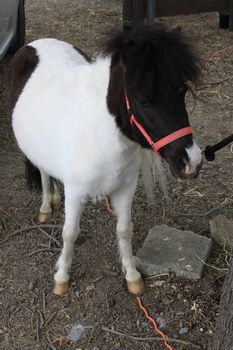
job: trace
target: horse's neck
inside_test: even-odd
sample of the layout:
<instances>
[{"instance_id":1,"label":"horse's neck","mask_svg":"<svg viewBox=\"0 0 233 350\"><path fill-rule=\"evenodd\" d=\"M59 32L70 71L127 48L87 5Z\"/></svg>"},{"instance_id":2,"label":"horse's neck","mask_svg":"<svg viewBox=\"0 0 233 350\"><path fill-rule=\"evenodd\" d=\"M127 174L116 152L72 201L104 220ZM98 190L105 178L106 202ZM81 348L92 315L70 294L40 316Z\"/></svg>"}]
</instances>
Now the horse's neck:
<instances>
[{"instance_id":1,"label":"horse's neck","mask_svg":"<svg viewBox=\"0 0 233 350\"><path fill-rule=\"evenodd\" d=\"M106 97L108 89L110 74L111 57L106 57L98 56L96 60L90 65L90 79L92 82L92 86L99 92L100 96L100 98L102 98L102 94Z\"/></svg>"},{"instance_id":2,"label":"horse's neck","mask_svg":"<svg viewBox=\"0 0 233 350\"><path fill-rule=\"evenodd\" d=\"M131 126L130 123L126 106L125 91L125 69L121 59L116 55L111 58L110 72L108 89L107 102L108 108L112 115L114 115L116 122L118 126L121 131L127 138L132 140Z\"/></svg>"},{"instance_id":3,"label":"horse's neck","mask_svg":"<svg viewBox=\"0 0 233 350\"><path fill-rule=\"evenodd\" d=\"M96 60L88 67L88 84L85 88L85 90L89 89L88 93L91 98L87 107L95 111L90 113L90 119L86 114L86 120L93 123L89 125L90 133L94 132L98 123L98 127L106 141L108 140L110 145L114 140L115 146L111 145L111 149L118 148L117 150L126 154L133 152L137 147L136 143L132 143L130 139L126 136L118 122L121 117L118 112L122 109L122 98L123 85L119 70L112 75L112 61L111 57L106 57L98 56ZM111 101L109 105L109 98L113 99L114 109L111 109ZM93 139L98 138L98 135L93 135ZM104 141L99 140L101 144ZM119 149L117 146L119 143Z\"/></svg>"}]
</instances>

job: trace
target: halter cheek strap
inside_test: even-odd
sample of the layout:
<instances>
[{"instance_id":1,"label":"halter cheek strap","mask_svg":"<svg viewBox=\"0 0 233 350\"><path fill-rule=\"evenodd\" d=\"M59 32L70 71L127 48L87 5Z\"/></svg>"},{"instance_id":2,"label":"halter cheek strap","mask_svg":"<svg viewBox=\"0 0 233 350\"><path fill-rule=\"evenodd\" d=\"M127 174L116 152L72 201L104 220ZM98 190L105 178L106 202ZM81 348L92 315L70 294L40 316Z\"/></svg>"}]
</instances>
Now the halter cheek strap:
<instances>
[{"instance_id":1,"label":"halter cheek strap","mask_svg":"<svg viewBox=\"0 0 233 350\"><path fill-rule=\"evenodd\" d=\"M132 112L131 113L130 104L128 98L126 93L125 92L125 96L127 111L131 114L130 119L130 121L131 125L135 124L135 125L151 146L154 152L161 157L159 150L165 146L180 138L193 133L193 131L191 127L190 126L182 128L164 137L156 142L154 142L150 136L143 127L137 120Z\"/></svg>"}]
</instances>

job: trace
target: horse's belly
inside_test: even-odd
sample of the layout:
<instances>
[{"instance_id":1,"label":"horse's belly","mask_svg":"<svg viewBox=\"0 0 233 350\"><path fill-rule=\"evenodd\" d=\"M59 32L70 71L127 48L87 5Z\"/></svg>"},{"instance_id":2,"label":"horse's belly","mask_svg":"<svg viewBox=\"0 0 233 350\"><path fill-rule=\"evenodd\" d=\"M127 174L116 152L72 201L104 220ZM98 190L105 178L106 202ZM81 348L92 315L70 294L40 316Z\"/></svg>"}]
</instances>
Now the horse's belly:
<instances>
[{"instance_id":1,"label":"horse's belly","mask_svg":"<svg viewBox=\"0 0 233 350\"><path fill-rule=\"evenodd\" d=\"M138 172L139 162L138 148L133 143L128 150L122 151L113 148L109 149L99 142L98 148L94 145L88 145L81 142L80 137L76 137L72 138L69 132L65 138L64 127L57 125L54 129L54 133L51 133L51 128L46 128L46 120L42 123L39 117L31 118L31 112L27 115L26 110L21 110L16 107L16 111L13 115L13 128L19 147L29 160L41 170L65 183L72 183L86 196L95 198L110 193L119 187L127 180L129 174Z\"/></svg>"},{"instance_id":2,"label":"horse's belly","mask_svg":"<svg viewBox=\"0 0 233 350\"><path fill-rule=\"evenodd\" d=\"M113 164L107 164L109 165L102 168L102 172L98 172L98 174L93 174L93 178L89 181L86 187L87 189L87 193L88 197L95 198L101 196L105 196L111 193L122 186L122 184L132 181L132 177L136 177L138 173L139 163L139 159L138 155L136 155L133 162L129 162L126 166L126 163L123 168L118 168Z\"/></svg>"}]
</instances>

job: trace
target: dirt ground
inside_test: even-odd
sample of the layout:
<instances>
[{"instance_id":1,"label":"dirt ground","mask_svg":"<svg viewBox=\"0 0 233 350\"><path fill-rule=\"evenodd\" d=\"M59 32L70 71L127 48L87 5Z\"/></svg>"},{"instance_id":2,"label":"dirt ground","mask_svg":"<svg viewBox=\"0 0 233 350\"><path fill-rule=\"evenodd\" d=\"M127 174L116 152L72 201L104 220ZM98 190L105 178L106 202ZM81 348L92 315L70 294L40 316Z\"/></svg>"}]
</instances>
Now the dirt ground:
<instances>
[{"instance_id":1,"label":"dirt ground","mask_svg":"<svg viewBox=\"0 0 233 350\"><path fill-rule=\"evenodd\" d=\"M7 56L0 64L0 213L1 220L0 235L0 350L59 349L60 345L53 340L68 334L72 324L80 324L85 327L85 335L79 340L63 346L65 350L165 349L164 345L157 337L139 309L133 296L128 294L120 268L115 237L115 221L106 210L104 204L88 204L81 221L82 232L76 244L71 275L71 292L63 297L55 297L52 292L54 265L60 250L62 225L64 218L63 209L53 217L50 224L39 229L35 227L32 220L40 207L40 194L27 192L24 176L24 158L18 149L11 130L11 122L8 115L7 72L11 56ZM228 253L215 244L201 280L191 282L172 275L146 281L146 287L142 297L144 303L153 317L165 323L164 330L167 335L175 340L172 344L175 349L211 349L221 291L227 267ZM192 182L179 184L168 174L171 205L161 205L162 194L159 187L155 187L156 203L152 206L148 205L140 185L137 191L133 207L134 234L133 247L135 251L141 246L148 231L153 225L164 223L178 228L191 230L201 235L210 236L208 221L220 212L233 220L233 205L232 154L230 146L217 153L216 160L212 163L205 162L199 178ZM195 131L196 139L203 149L207 144L216 142L231 133L233 128L233 59L232 48L225 49L233 43L233 33L218 29L218 13L185 17L161 18L160 22L173 26L180 25L191 38L202 58L203 64L203 77L198 86L196 105L190 119ZM107 30L121 26L121 1L109 1L35 0L26 2L27 32L26 42L42 37L54 37L68 41L95 58L100 39ZM191 110L194 102L192 97L187 98Z\"/></svg>"}]
</instances>

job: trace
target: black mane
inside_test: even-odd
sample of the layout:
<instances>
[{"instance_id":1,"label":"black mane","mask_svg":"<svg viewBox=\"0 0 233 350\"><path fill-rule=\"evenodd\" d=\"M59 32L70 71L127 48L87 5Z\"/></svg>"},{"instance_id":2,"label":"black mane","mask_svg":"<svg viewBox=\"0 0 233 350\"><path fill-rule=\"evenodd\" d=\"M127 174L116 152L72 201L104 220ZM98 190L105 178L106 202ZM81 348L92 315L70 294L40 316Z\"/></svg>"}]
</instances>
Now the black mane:
<instances>
[{"instance_id":1,"label":"black mane","mask_svg":"<svg viewBox=\"0 0 233 350\"><path fill-rule=\"evenodd\" d=\"M178 29L169 30L157 24L153 25L145 25L134 28L128 32L121 31L114 34L107 42L103 51L104 55L112 55L113 59L116 61L121 59L126 69L126 77L128 88L132 91L144 91L148 98L157 91L169 90L171 92L176 90L190 82L195 82L200 73L199 62L185 38Z\"/></svg>"}]
</instances>

